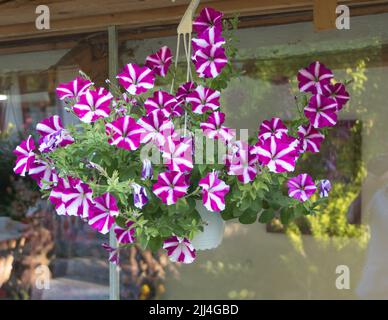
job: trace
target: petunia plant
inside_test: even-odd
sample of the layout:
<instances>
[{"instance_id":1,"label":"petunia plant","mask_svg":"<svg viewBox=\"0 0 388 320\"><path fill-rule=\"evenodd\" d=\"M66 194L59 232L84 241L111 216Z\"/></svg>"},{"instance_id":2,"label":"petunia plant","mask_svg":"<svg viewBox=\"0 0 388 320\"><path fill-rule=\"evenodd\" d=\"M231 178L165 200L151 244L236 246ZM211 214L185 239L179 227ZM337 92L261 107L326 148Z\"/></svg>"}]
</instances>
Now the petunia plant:
<instances>
[{"instance_id":1,"label":"petunia plant","mask_svg":"<svg viewBox=\"0 0 388 320\"><path fill-rule=\"evenodd\" d=\"M294 174L297 164L306 152L318 153L325 136L325 129L336 124L338 113L350 98L344 85L334 81L332 72L319 62L315 62L298 73L300 94L297 98L298 117L286 124L276 117L263 121L257 135L237 140L237 131L225 125L226 117L220 106L221 89L230 76L232 65L226 54L234 55L235 51L224 36L229 30L223 30L222 13L210 8L204 8L192 24L196 34L192 41L193 53L191 57L196 76L194 80L172 87L170 91L155 87L156 80L169 76L173 77L178 73L172 66L172 51L166 46L146 58L144 65L128 63L117 76L118 85L108 80L109 88L98 87L84 74L67 83L59 84L56 95L66 104L66 110L79 119L79 124L65 128L57 114L45 119L36 126L40 137L36 145L31 135L14 150L17 157L14 172L23 176L29 174L38 184L43 194L54 206L58 215L77 216L104 235L113 229L119 246L115 249L104 244L112 262L119 262L119 251L135 243L152 250L165 249L173 262L192 263L196 256L196 249L190 241L203 229L204 223L196 209L198 202L214 215L221 215L225 220L238 218L241 223L266 222L276 216L285 221L302 214L313 214L332 188L328 180L314 181L308 173ZM211 161L202 154L208 142L217 144L214 152L219 161Z\"/></svg>"}]
</instances>

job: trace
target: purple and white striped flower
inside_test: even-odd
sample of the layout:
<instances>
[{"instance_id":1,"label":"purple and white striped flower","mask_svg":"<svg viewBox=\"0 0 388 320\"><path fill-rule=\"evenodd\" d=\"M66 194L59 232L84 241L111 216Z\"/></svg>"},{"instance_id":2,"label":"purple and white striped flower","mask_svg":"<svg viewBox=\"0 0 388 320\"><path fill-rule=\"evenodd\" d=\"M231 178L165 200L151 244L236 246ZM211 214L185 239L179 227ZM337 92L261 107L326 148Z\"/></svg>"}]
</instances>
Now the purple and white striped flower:
<instances>
[{"instance_id":1,"label":"purple and white striped flower","mask_svg":"<svg viewBox=\"0 0 388 320\"><path fill-rule=\"evenodd\" d=\"M89 218L88 224L93 228L97 230L103 234L107 234L111 228L115 221L115 217L119 216L119 211L116 200L113 195L108 192L98 197L94 198L94 204L89 213L88 220Z\"/></svg>"},{"instance_id":2,"label":"purple and white striped flower","mask_svg":"<svg viewBox=\"0 0 388 320\"><path fill-rule=\"evenodd\" d=\"M324 135L312 126L310 125L306 125L302 126L299 126L298 131L298 135L301 142L301 152L304 152L309 151L313 153L318 153L320 149L320 146L325 137Z\"/></svg>"},{"instance_id":3,"label":"purple and white striped flower","mask_svg":"<svg viewBox=\"0 0 388 320\"><path fill-rule=\"evenodd\" d=\"M16 174L20 174L21 176L25 176L26 172L27 173L34 162L35 158L35 153L33 152L35 149L35 145L33 139L31 135L29 135L27 139L22 141L19 146L17 146L13 152L17 157L16 161L15 166L13 169Z\"/></svg>"},{"instance_id":4,"label":"purple and white striped flower","mask_svg":"<svg viewBox=\"0 0 388 320\"><path fill-rule=\"evenodd\" d=\"M155 195L162 200L162 202L168 205L172 205L176 203L179 199L185 196L189 187L186 177L182 172L171 171L159 173L157 182L153 186L152 190Z\"/></svg>"},{"instance_id":5,"label":"purple and white striped flower","mask_svg":"<svg viewBox=\"0 0 388 320\"><path fill-rule=\"evenodd\" d=\"M40 145L39 146L39 151L44 152L50 152L54 150L58 147L63 147L74 142L74 140L71 136L68 130L64 129L60 117L57 115L55 115L45 119L37 124L36 128L42 137L39 141Z\"/></svg>"},{"instance_id":6,"label":"purple and white striped flower","mask_svg":"<svg viewBox=\"0 0 388 320\"><path fill-rule=\"evenodd\" d=\"M151 69L154 73L162 77L166 76L170 65L171 65L172 60L172 56L171 51L167 46L163 46L155 53L150 55L146 57L145 65Z\"/></svg>"},{"instance_id":7,"label":"purple and white striped flower","mask_svg":"<svg viewBox=\"0 0 388 320\"><path fill-rule=\"evenodd\" d=\"M70 187L63 190L62 199L65 205L66 214L70 216L80 216L85 219L88 218L94 203L92 190L90 189L89 185L81 181L75 185Z\"/></svg>"},{"instance_id":8,"label":"purple and white striped flower","mask_svg":"<svg viewBox=\"0 0 388 320\"><path fill-rule=\"evenodd\" d=\"M63 191L66 189L75 187L80 181L79 179L71 178L73 177L61 178L59 176L57 185L52 188L50 192L49 200L54 204L56 211L58 215L67 215L65 204L62 197L63 197Z\"/></svg>"},{"instance_id":9,"label":"purple and white striped flower","mask_svg":"<svg viewBox=\"0 0 388 320\"><path fill-rule=\"evenodd\" d=\"M330 98L318 94L312 96L309 101L308 106L304 108L304 112L305 116L309 119L311 125L315 128L320 128L328 126L334 126L337 121L337 104L334 99Z\"/></svg>"},{"instance_id":10,"label":"purple and white striped flower","mask_svg":"<svg viewBox=\"0 0 388 320\"><path fill-rule=\"evenodd\" d=\"M41 159L36 159L32 165L31 165L29 170L29 174L37 183L40 188L46 190L51 188L57 184L58 182L58 175L55 168L54 168L53 164Z\"/></svg>"},{"instance_id":11,"label":"purple and white striped flower","mask_svg":"<svg viewBox=\"0 0 388 320\"><path fill-rule=\"evenodd\" d=\"M208 116L207 122L200 123L200 127L206 136L211 139L219 139L226 144L230 142L234 137L236 133L233 129L223 126L225 119L225 114L218 111L215 111Z\"/></svg>"},{"instance_id":12,"label":"purple and white striped flower","mask_svg":"<svg viewBox=\"0 0 388 320\"><path fill-rule=\"evenodd\" d=\"M264 140L268 139L272 137L275 137L279 139L281 138L283 134L287 135L288 131L287 127L284 124L280 118L273 118L270 120L265 120L260 126L258 137L259 139Z\"/></svg>"},{"instance_id":13,"label":"purple and white striped flower","mask_svg":"<svg viewBox=\"0 0 388 320\"><path fill-rule=\"evenodd\" d=\"M100 118L105 118L109 117L110 111L110 104L113 98L110 92L102 88L96 91L87 90L85 94L81 96L78 102L73 106L73 110L80 120L86 123L91 123L95 121Z\"/></svg>"},{"instance_id":14,"label":"purple and white striped flower","mask_svg":"<svg viewBox=\"0 0 388 320\"><path fill-rule=\"evenodd\" d=\"M301 92L310 92L313 94L323 94L323 87L329 84L332 78L333 78L333 74L331 70L327 68L322 64L318 61L312 63L306 68L300 70L297 77L299 82L299 88Z\"/></svg>"},{"instance_id":15,"label":"purple and white striped flower","mask_svg":"<svg viewBox=\"0 0 388 320\"><path fill-rule=\"evenodd\" d=\"M238 180L244 184L249 183L254 180L257 174L258 157L252 153L253 147L248 145L246 142L236 141L230 150L232 152L227 155L226 162L226 166L228 175L233 175L237 176Z\"/></svg>"},{"instance_id":16,"label":"purple and white striped flower","mask_svg":"<svg viewBox=\"0 0 388 320\"><path fill-rule=\"evenodd\" d=\"M321 180L320 179L318 186L319 184L319 193L321 198L330 196L329 195L330 190L331 192L332 187L331 182L329 180L325 179Z\"/></svg>"},{"instance_id":17,"label":"purple and white striped flower","mask_svg":"<svg viewBox=\"0 0 388 320\"><path fill-rule=\"evenodd\" d=\"M341 83L334 83L336 84L331 84L325 85L322 89L322 94L327 97L329 97L335 100L337 104L337 109L340 110L342 109L344 105L348 102L350 98L349 94L346 90L345 85Z\"/></svg>"},{"instance_id":18,"label":"purple and white striped flower","mask_svg":"<svg viewBox=\"0 0 388 320\"><path fill-rule=\"evenodd\" d=\"M104 243L101 245L109 254L109 261L113 264L118 265L120 262L119 248L114 248L110 246L106 243Z\"/></svg>"},{"instance_id":19,"label":"purple and white striped flower","mask_svg":"<svg viewBox=\"0 0 388 320\"><path fill-rule=\"evenodd\" d=\"M222 35L213 28L207 30L200 34L198 38L193 38L192 41L193 50L194 52L193 59L196 60L196 53L200 50L213 47L221 47L224 43L225 45L225 39L221 36Z\"/></svg>"},{"instance_id":20,"label":"purple and white striped flower","mask_svg":"<svg viewBox=\"0 0 388 320\"><path fill-rule=\"evenodd\" d=\"M129 116L121 117L114 121L106 124L106 132L109 137L108 139L108 143L122 149L131 150L131 151L135 150L139 147L140 143L141 134L143 133L143 128L137 124L135 120Z\"/></svg>"},{"instance_id":21,"label":"purple and white striped flower","mask_svg":"<svg viewBox=\"0 0 388 320\"><path fill-rule=\"evenodd\" d=\"M195 90L186 97L186 101L191 104L193 113L202 114L209 110L215 111L221 106L219 101L220 97L220 92L203 86L199 85Z\"/></svg>"},{"instance_id":22,"label":"purple and white striped flower","mask_svg":"<svg viewBox=\"0 0 388 320\"><path fill-rule=\"evenodd\" d=\"M173 109L178 103L174 96L164 91L160 90L155 92L154 91L154 95L146 100L144 104L147 114L149 114L154 111L157 110L161 110L163 113L165 117L170 117L171 114Z\"/></svg>"},{"instance_id":23,"label":"purple and white striped flower","mask_svg":"<svg viewBox=\"0 0 388 320\"><path fill-rule=\"evenodd\" d=\"M296 149L296 143L290 139L281 137L283 139L272 138L274 139L268 139L264 141L259 141L251 151L252 154L257 154L259 160L262 164L267 166L271 172L277 173L286 172L290 172L294 171L296 159L298 155L298 151Z\"/></svg>"},{"instance_id":24,"label":"purple and white striped flower","mask_svg":"<svg viewBox=\"0 0 388 320\"><path fill-rule=\"evenodd\" d=\"M56 89L57 96L58 96L60 100L63 100L67 98L69 99L73 99L78 100L78 98L84 94L93 84L92 82L88 80L81 77L78 77L73 80L67 83L61 83Z\"/></svg>"},{"instance_id":25,"label":"purple and white striped flower","mask_svg":"<svg viewBox=\"0 0 388 320\"><path fill-rule=\"evenodd\" d=\"M223 13L219 12L212 8L207 7L203 9L202 9L200 13L196 18L193 23L193 27L195 31L199 34L207 30L215 28L218 32L222 32L222 21Z\"/></svg>"},{"instance_id":26,"label":"purple and white striped flower","mask_svg":"<svg viewBox=\"0 0 388 320\"><path fill-rule=\"evenodd\" d=\"M148 180L153 178L153 170L151 161L148 159L144 159L143 162L142 171L141 176L142 174L141 180Z\"/></svg>"},{"instance_id":27,"label":"purple and white striped flower","mask_svg":"<svg viewBox=\"0 0 388 320\"><path fill-rule=\"evenodd\" d=\"M135 235L134 237L135 231L134 222L132 221L128 221L125 227L123 228L119 226L115 226L114 229L118 243L123 244L134 243L136 240Z\"/></svg>"},{"instance_id":28,"label":"purple and white striped flower","mask_svg":"<svg viewBox=\"0 0 388 320\"><path fill-rule=\"evenodd\" d=\"M191 138L178 138L174 135L168 136L166 142L161 149L164 163L170 171L186 172L193 169L193 144Z\"/></svg>"},{"instance_id":29,"label":"purple and white striped flower","mask_svg":"<svg viewBox=\"0 0 388 320\"><path fill-rule=\"evenodd\" d=\"M305 202L306 201L315 193L316 189L316 187L312 178L307 174L303 173L293 178L290 178L287 183L288 187L288 194L289 196L298 200L301 202Z\"/></svg>"},{"instance_id":30,"label":"purple and white striped flower","mask_svg":"<svg viewBox=\"0 0 388 320\"><path fill-rule=\"evenodd\" d=\"M197 73L200 78L214 78L218 76L221 72L228 62L225 52L225 48L214 46L209 47L197 50L193 56L195 64L195 68Z\"/></svg>"},{"instance_id":31,"label":"purple and white striped flower","mask_svg":"<svg viewBox=\"0 0 388 320\"><path fill-rule=\"evenodd\" d=\"M125 88L128 93L132 95L138 95L145 92L154 87L155 78L152 70L147 67L141 67L135 64L127 64L123 69L122 73L118 74L116 78L118 78L121 85Z\"/></svg>"},{"instance_id":32,"label":"purple and white striped flower","mask_svg":"<svg viewBox=\"0 0 388 320\"><path fill-rule=\"evenodd\" d=\"M188 102L186 100L187 96L195 90L197 86L196 83L189 81L179 86L176 92L176 93L175 97L178 102L178 104L185 104Z\"/></svg>"},{"instance_id":33,"label":"purple and white striped flower","mask_svg":"<svg viewBox=\"0 0 388 320\"><path fill-rule=\"evenodd\" d=\"M195 90L197 86L196 85L194 82L187 82L181 85L180 85L176 93L176 98L179 104L183 104L187 102L186 101L187 96Z\"/></svg>"},{"instance_id":34,"label":"purple and white striped flower","mask_svg":"<svg viewBox=\"0 0 388 320\"><path fill-rule=\"evenodd\" d=\"M133 192L133 196L134 206L139 209L142 209L144 205L145 205L148 203L148 199L146 191L146 189L142 186L136 183L132 183L131 185Z\"/></svg>"},{"instance_id":35,"label":"purple and white striped flower","mask_svg":"<svg viewBox=\"0 0 388 320\"><path fill-rule=\"evenodd\" d=\"M155 144L159 148L163 146L166 142L167 137L172 135L174 131L174 125L172 121L167 118L164 114L162 110L158 109L139 119L137 122L143 129L140 140L141 143L146 143L151 142Z\"/></svg>"},{"instance_id":36,"label":"purple and white striped flower","mask_svg":"<svg viewBox=\"0 0 388 320\"><path fill-rule=\"evenodd\" d=\"M171 109L171 113L170 117L172 118L179 117L183 116L184 112L184 110L178 101Z\"/></svg>"},{"instance_id":37,"label":"purple and white striped flower","mask_svg":"<svg viewBox=\"0 0 388 320\"><path fill-rule=\"evenodd\" d=\"M195 260L196 256L196 251L189 240L187 238L183 238L175 236L171 236L171 237L165 240L163 245L163 249L165 249L169 258L172 262L178 262L187 264L191 263Z\"/></svg>"},{"instance_id":38,"label":"purple and white striped flower","mask_svg":"<svg viewBox=\"0 0 388 320\"><path fill-rule=\"evenodd\" d=\"M214 171L207 174L207 176L201 179L198 184L202 189L203 200L203 204L209 211L218 212L225 210L225 195L229 192L230 188L224 181L218 178L218 174Z\"/></svg>"}]
</instances>

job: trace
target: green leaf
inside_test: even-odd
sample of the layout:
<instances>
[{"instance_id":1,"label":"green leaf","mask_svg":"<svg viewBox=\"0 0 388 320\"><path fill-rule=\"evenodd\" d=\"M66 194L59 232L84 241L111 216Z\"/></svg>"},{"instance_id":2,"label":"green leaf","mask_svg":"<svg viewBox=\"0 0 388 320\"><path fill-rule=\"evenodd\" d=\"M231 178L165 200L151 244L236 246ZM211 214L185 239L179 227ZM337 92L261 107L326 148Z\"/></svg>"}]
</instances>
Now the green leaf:
<instances>
[{"instance_id":1,"label":"green leaf","mask_svg":"<svg viewBox=\"0 0 388 320\"><path fill-rule=\"evenodd\" d=\"M138 237L138 242L140 246L143 250L146 250L150 239L148 235L141 234L143 235L139 238Z\"/></svg>"},{"instance_id":2,"label":"green leaf","mask_svg":"<svg viewBox=\"0 0 388 320\"><path fill-rule=\"evenodd\" d=\"M163 244L163 239L160 237L153 237L155 238L151 238L148 243L148 247L154 252L158 251L162 246Z\"/></svg>"},{"instance_id":3,"label":"green leaf","mask_svg":"<svg viewBox=\"0 0 388 320\"><path fill-rule=\"evenodd\" d=\"M200 175L203 175L206 170L207 167L206 164L200 164L199 163L198 168Z\"/></svg>"},{"instance_id":4,"label":"green leaf","mask_svg":"<svg viewBox=\"0 0 388 320\"><path fill-rule=\"evenodd\" d=\"M248 210L244 212L244 214L239 217L239 222L243 224L250 224L254 223L257 219L257 212L249 210Z\"/></svg>"},{"instance_id":5,"label":"green leaf","mask_svg":"<svg viewBox=\"0 0 388 320\"><path fill-rule=\"evenodd\" d=\"M258 221L261 223L267 223L269 222L273 219L275 215L275 211L274 211L270 209L263 211L260 216Z\"/></svg>"},{"instance_id":6,"label":"green leaf","mask_svg":"<svg viewBox=\"0 0 388 320\"><path fill-rule=\"evenodd\" d=\"M182 213L186 212L190 210L190 206L188 204L187 200L184 198L180 198L175 205L176 209L175 211L179 213L179 212Z\"/></svg>"},{"instance_id":7,"label":"green leaf","mask_svg":"<svg viewBox=\"0 0 388 320\"><path fill-rule=\"evenodd\" d=\"M282 208L280 214L280 219L282 224L286 225L290 223L293 219L294 217L294 213L292 209L293 208Z\"/></svg>"}]
</instances>

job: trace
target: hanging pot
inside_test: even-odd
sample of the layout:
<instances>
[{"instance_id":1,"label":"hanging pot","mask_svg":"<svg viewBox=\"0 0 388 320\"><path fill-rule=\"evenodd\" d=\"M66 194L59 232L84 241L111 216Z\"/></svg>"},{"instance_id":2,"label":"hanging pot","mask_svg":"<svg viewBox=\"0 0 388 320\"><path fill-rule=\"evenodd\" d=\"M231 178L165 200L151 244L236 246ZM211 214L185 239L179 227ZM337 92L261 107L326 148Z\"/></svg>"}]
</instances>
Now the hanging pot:
<instances>
[{"instance_id":1,"label":"hanging pot","mask_svg":"<svg viewBox=\"0 0 388 320\"><path fill-rule=\"evenodd\" d=\"M217 247L221 244L223 237L225 227L225 223L221 216L219 212L210 212L203 206L202 201L198 200L196 202L196 209L200 215L204 224L204 228L203 232L198 233L192 240L192 244L196 250L204 250L213 249Z\"/></svg>"}]
</instances>

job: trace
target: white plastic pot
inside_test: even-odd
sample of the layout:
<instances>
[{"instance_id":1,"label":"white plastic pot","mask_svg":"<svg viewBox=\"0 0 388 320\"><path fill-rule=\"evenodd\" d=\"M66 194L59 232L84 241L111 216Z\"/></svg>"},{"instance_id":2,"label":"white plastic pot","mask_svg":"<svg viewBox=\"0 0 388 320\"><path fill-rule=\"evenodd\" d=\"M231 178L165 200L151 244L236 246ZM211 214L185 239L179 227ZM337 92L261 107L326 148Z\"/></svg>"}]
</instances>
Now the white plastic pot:
<instances>
[{"instance_id":1,"label":"white plastic pot","mask_svg":"<svg viewBox=\"0 0 388 320\"><path fill-rule=\"evenodd\" d=\"M225 222L222 218L219 212L210 212L203 206L202 201L198 200L196 203L196 209L200 215L204 223L204 231L199 233L193 238L191 242L196 250L206 250L213 249L217 247L221 244L223 238L225 226Z\"/></svg>"}]
</instances>

